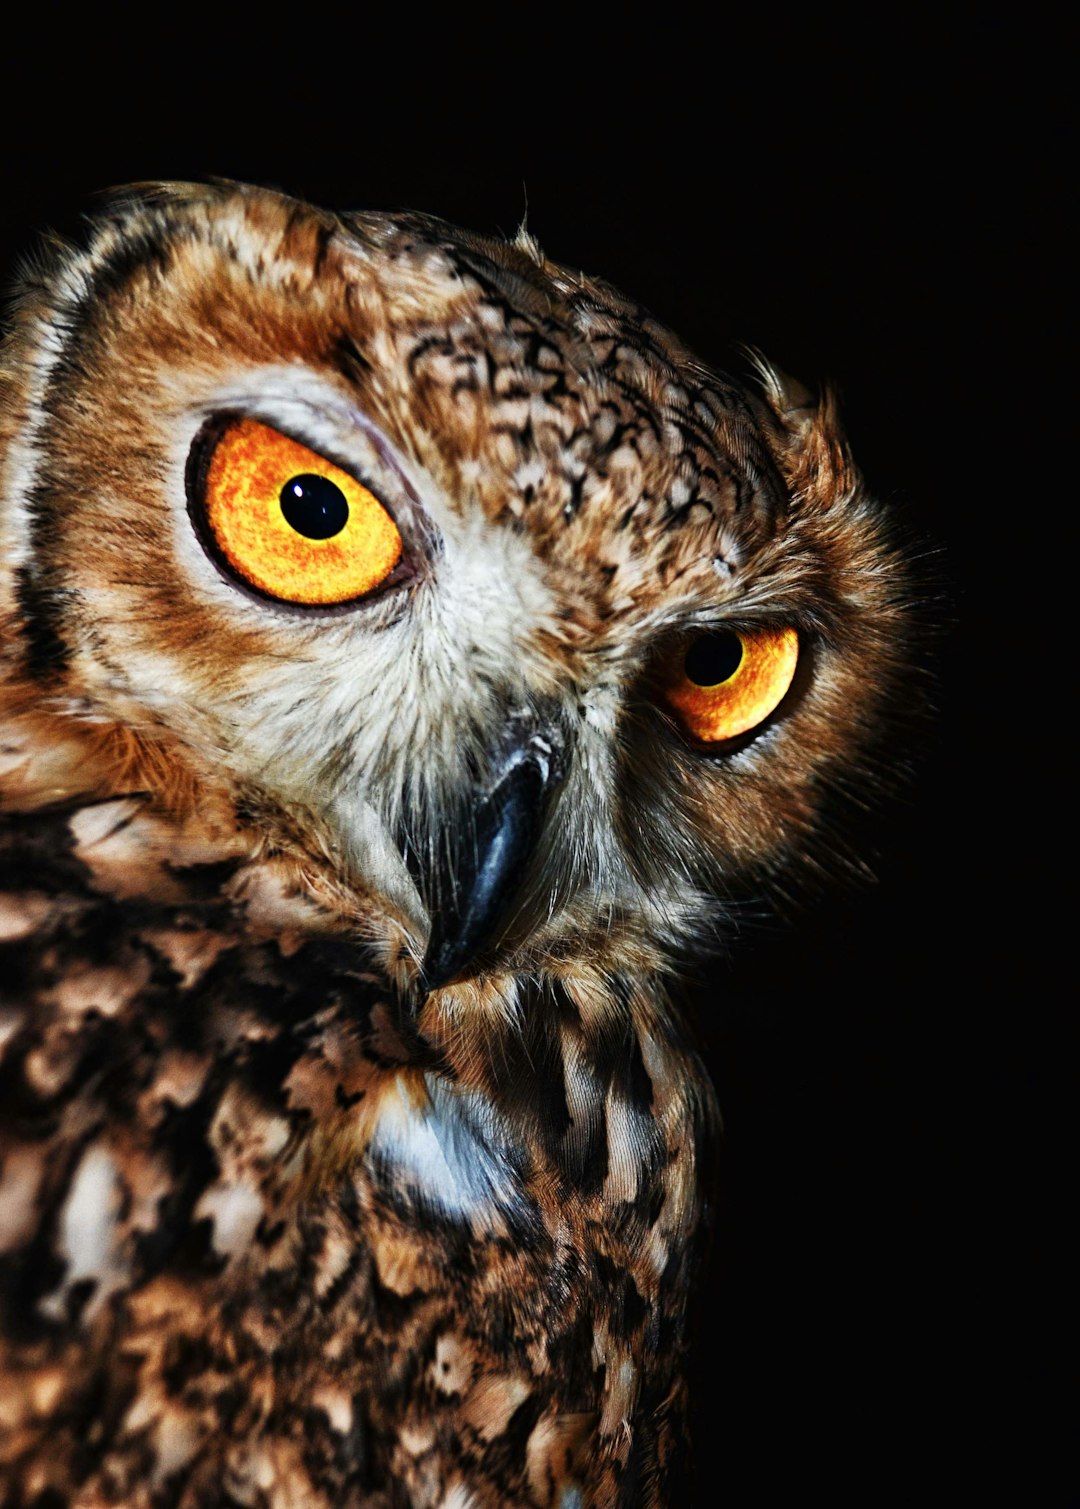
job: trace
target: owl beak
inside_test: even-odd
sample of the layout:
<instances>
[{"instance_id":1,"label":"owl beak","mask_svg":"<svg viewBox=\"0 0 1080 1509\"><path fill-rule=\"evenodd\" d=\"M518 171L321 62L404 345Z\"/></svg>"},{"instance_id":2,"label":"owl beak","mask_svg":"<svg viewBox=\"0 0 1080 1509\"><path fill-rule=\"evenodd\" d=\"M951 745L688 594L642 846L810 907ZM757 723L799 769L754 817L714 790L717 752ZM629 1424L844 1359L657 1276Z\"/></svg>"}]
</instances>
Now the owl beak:
<instances>
[{"instance_id":1,"label":"owl beak","mask_svg":"<svg viewBox=\"0 0 1080 1509\"><path fill-rule=\"evenodd\" d=\"M564 769L559 744L550 729L519 723L511 728L512 737L498 759L496 783L476 795L468 841L440 867L434 893L439 903L432 908L432 927L421 971L421 983L426 992L442 987L461 975L472 959L496 938L500 924L522 882L539 838L549 795L563 780Z\"/></svg>"}]
</instances>

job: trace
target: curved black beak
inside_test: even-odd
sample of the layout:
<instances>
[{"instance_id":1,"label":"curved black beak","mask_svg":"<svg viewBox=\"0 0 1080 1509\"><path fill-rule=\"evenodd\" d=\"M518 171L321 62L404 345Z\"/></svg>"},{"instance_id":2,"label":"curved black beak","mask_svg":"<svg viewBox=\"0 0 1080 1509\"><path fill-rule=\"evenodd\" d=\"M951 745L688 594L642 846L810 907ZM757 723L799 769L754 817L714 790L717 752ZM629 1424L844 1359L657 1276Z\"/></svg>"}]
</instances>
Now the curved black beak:
<instances>
[{"instance_id":1,"label":"curved black beak","mask_svg":"<svg viewBox=\"0 0 1080 1509\"><path fill-rule=\"evenodd\" d=\"M548 798L564 777L561 751L552 732L530 723L526 729L516 725L496 767L495 784L477 795L464 844L447 858L433 888L432 926L420 977L425 992L438 988L459 975L471 959L495 938L500 924L521 883L540 834Z\"/></svg>"}]
</instances>

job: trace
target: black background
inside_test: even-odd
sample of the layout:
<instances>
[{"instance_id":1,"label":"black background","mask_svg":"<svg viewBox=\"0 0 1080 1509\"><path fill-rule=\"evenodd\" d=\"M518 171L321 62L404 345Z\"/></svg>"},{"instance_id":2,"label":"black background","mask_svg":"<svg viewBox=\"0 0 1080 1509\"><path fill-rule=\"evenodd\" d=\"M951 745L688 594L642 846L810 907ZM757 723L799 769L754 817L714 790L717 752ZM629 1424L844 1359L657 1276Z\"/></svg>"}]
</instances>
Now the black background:
<instances>
[{"instance_id":1,"label":"black background","mask_svg":"<svg viewBox=\"0 0 1080 1509\"><path fill-rule=\"evenodd\" d=\"M482 231L512 233L523 217L551 257L599 274L640 299L707 359L725 365L733 342L751 342L796 375L838 383L854 452L871 485L926 543L936 626L934 714L904 796L864 822L858 838L878 881L812 901L793 925L754 929L700 991L704 1031L726 1121L715 1254L704 1286L695 1384L701 1498L738 1508L819 1497L833 1504L1065 1502L1052 1456L1058 1418L1043 1335L1061 1331L1060 1313L1040 1300L1049 1283L1041 1172L1051 1145L1024 1108L1052 1099L1039 986L1017 900L1031 876L1019 836L1031 819L1003 677L1017 624L1001 616L1001 583L1012 581L1017 476L1003 459L1015 411L1002 396L1027 378L1008 353L1030 282L1034 191L1015 87L1028 64L985 24L961 36L880 18L863 35L770 15L752 37L715 13L708 33L683 20L585 30L565 15L505 11L500 19L410 17L397 37L374 33L367 18L296 17L277 39L254 14L230 32L192 16L189 35L87 34L57 68L53 38L37 37L9 120L3 265L10 269L46 225L75 235L98 190L139 179L219 175L268 184L333 208L420 208Z\"/></svg>"}]
</instances>

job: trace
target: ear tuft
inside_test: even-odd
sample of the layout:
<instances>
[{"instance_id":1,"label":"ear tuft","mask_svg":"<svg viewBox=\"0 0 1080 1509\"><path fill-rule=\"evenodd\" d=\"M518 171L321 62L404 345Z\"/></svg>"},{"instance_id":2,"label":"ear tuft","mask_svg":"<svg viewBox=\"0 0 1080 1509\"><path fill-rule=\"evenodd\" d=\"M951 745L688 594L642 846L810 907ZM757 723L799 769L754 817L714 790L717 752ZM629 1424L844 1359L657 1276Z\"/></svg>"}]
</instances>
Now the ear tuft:
<instances>
[{"instance_id":1,"label":"ear tuft","mask_svg":"<svg viewBox=\"0 0 1080 1509\"><path fill-rule=\"evenodd\" d=\"M526 219L523 219L511 244L518 250L531 259L538 267L543 268L546 260L541 247L536 237L528 231Z\"/></svg>"},{"instance_id":2,"label":"ear tuft","mask_svg":"<svg viewBox=\"0 0 1080 1509\"><path fill-rule=\"evenodd\" d=\"M816 396L809 388L768 362L760 353L752 349L747 353L762 387L770 422L766 427L774 455L795 505L823 508L848 501L857 491L861 482L839 420L836 390L825 384Z\"/></svg>"}]
</instances>

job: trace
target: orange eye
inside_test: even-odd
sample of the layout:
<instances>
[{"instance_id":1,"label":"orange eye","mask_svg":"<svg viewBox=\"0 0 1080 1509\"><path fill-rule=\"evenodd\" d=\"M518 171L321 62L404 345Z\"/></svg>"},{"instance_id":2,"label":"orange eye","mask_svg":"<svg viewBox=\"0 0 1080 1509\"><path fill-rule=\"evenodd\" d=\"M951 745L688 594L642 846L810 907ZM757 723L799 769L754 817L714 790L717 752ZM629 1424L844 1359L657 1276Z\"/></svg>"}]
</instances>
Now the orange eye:
<instances>
[{"instance_id":1,"label":"orange eye","mask_svg":"<svg viewBox=\"0 0 1080 1509\"><path fill-rule=\"evenodd\" d=\"M699 635L684 647L662 684L662 694L688 734L701 743L719 743L752 731L777 707L792 683L798 656L798 636L793 628L762 630L751 633L724 629Z\"/></svg>"},{"instance_id":2,"label":"orange eye","mask_svg":"<svg viewBox=\"0 0 1080 1509\"><path fill-rule=\"evenodd\" d=\"M402 540L395 523L376 496L347 473L303 445L254 419L242 418L229 423L218 438L206 467L201 502L211 547L237 575L264 594L293 604L330 605L362 597L386 581L402 556Z\"/></svg>"}]
</instances>

